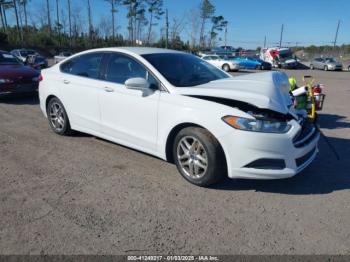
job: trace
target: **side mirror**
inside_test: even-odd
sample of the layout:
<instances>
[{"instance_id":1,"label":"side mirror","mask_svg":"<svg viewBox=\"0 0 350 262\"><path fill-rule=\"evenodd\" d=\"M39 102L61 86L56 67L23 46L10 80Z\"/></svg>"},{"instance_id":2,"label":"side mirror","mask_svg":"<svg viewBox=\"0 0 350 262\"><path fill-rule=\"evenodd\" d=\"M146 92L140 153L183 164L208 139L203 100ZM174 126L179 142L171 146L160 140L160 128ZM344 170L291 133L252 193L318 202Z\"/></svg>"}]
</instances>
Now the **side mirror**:
<instances>
[{"instance_id":1,"label":"side mirror","mask_svg":"<svg viewBox=\"0 0 350 262\"><path fill-rule=\"evenodd\" d=\"M134 78L131 78L125 81L125 84L126 88L131 89L139 90L143 90L148 89L150 85L148 81L144 78L138 77Z\"/></svg>"}]
</instances>

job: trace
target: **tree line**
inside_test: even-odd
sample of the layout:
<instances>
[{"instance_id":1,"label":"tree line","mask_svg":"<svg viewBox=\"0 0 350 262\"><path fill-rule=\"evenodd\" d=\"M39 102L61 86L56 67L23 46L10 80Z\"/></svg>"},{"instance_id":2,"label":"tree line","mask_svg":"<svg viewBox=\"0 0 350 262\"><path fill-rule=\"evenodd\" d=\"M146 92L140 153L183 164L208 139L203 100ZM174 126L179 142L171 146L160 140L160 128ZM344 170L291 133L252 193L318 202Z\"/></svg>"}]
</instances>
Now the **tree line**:
<instances>
[{"instance_id":1,"label":"tree line","mask_svg":"<svg viewBox=\"0 0 350 262\"><path fill-rule=\"evenodd\" d=\"M89 48L129 45L134 46L140 45L145 46L166 47L184 50L194 50L212 48L218 43L220 33L226 32L228 23L222 15L217 15L213 4L208 0L201 0L199 5L184 13L182 17L173 17L169 19L168 11L164 4L163 0L104 0L106 15L99 17L94 16L93 4L100 0L79 0L79 7L76 0L41 0L34 5L31 0L0 0L0 45L6 47L29 47L47 51L52 54L62 50L68 50L77 51ZM123 7L127 16L121 17L119 12ZM127 24L126 28L121 28L120 24Z\"/></svg>"}]
</instances>

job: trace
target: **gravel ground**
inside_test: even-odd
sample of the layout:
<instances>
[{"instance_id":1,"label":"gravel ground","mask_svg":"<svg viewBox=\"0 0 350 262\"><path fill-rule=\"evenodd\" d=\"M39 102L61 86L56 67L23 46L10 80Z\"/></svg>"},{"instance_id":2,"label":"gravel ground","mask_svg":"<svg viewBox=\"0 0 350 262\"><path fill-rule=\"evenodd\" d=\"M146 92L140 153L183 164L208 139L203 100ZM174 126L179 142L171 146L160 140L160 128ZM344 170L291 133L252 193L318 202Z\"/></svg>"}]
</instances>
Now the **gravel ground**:
<instances>
[{"instance_id":1,"label":"gravel ground","mask_svg":"<svg viewBox=\"0 0 350 262\"><path fill-rule=\"evenodd\" d=\"M0 254L197 254L350 254L350 159L350 73L313 71L314 76L326 85L326 104L320 119L322 130L340 155L341 159L337 160L324 141L320 140L320 153L317 159L307 170L291 179L272 181L227 180L217 186L207 189L193 186L184 180L178 173L175 166L153 157L88 135L79 134L69 137L60 137L51 132L46 119L41 114L36 97L1 99L0 107ZM300 79L302 74L310 74L311 71L296 70L286 72Z\"/></svg>"}]
</instances>

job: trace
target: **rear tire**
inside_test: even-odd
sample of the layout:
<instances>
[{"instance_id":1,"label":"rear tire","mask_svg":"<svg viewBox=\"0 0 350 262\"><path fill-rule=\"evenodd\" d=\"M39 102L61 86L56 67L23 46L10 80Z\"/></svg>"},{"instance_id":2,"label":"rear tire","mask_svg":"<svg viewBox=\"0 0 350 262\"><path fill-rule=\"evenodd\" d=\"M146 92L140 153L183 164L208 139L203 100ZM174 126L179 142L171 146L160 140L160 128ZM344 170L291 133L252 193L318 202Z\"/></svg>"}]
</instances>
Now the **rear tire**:
<instances>
[{"instance_id":1,"label":"rear tire","mask_svg":"<svg viewBox=\"0 0 350 262\"><path fill-rule=\"evenodd\" d=\"M197 127L189 127L183 129L176 135L173 147L173 154L176 166L181 175L189 182L198 186L207 186L219 182L227 173L225 157L222 149L219 143L208 131L203 128Z\"/></svg>"},{"instance_id":2,"label":"rear tire","mask_svg":"<svg viewBox=\"0 0 350 262\"><path fill-rule=\"evenodd\" d=\"M56 134L61 135L68 135L72 133L68 116L64 107L62 103L58 98L55 97L50 99L47 106L47 115L50 127Z\"/></svg>"},{"instance_id":3,"label":"rear tire","mask_svg":"<svg viewBox=\"0 0 350 262\"><path fill-rule=\"evenodd\" d=\"M230 68L228 64L224 64L222 67L222 68L225 72L229 72L230 70Z\"/></svg>"}]
</instances>

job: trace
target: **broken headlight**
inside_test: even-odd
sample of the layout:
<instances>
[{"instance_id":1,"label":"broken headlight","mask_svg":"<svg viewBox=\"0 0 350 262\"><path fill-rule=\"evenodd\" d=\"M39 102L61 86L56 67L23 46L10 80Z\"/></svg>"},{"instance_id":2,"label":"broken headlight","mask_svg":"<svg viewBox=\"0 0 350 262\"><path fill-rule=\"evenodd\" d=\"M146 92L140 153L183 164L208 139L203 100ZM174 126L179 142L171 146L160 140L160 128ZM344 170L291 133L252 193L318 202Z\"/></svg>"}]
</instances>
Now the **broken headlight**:
<instances>
[{"instance_id":1,"label":"broken headlight","mask_svg":"<svg viewBox=\"0 0 350 262\"><path fill-rule=\"evenodd\" d=\"M292 126L285 121L284 121L269 119L250 119L241 117L233 116L226 116L222 118L224 122L233 127L240 130L251 131L259 132L272 133L285 133L289 131L291 127Z\"/></svg>"}]
</instances>

